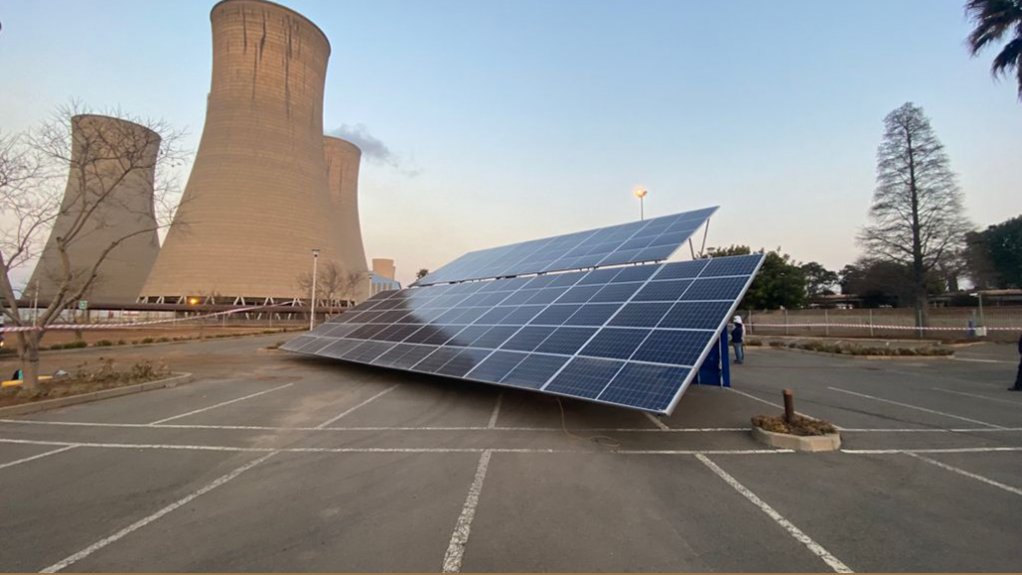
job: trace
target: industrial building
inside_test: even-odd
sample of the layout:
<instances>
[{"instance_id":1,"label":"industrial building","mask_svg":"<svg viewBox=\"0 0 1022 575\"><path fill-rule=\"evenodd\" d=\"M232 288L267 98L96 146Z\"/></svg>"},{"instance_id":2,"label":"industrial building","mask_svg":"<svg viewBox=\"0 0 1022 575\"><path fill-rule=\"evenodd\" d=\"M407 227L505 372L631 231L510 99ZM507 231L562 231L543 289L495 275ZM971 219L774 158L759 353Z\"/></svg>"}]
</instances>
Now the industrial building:
<instances>
[{"instance_id":1,"label":"industrial building","mask_svg":"<svg viewBox=\"0 0 1022 575\"><path fill-rule=\"evenodd\" d=\"M25 290L25 296L50 301L68 276L61 259L58 238L63 238L71 272L70 289L75 290L82 285L92 267L113 244L117 244L104 259L91 286L83 297L104 304L132 303L136 300L160 250L154 207L154 178L161 138L157 133L143 126L121 119L98 115L78 115L71 118L71 155L68 178L60 209L47 242Z\"/></svg>"},{"instance_id":2,"label":"industrial building","mask_svg":"<svg viewBox=\"0 0 1022 575\"><path fill-rule=\"evenodd\" d=\"M360 153L354 146L323 135L323 97L330 43L321 30L305 17L282 6L261 0L225 0L212 8L213 67L205 124L192 171L173 225L142 292L142 301L154 303L182 303L195 296L209 303L294 303L308 297L299 286L299 278L311 270L314 250L319 250L319 262L334 262L347 273L368 275L357 214L357 178Z\"/></svg>"}]
</instances>

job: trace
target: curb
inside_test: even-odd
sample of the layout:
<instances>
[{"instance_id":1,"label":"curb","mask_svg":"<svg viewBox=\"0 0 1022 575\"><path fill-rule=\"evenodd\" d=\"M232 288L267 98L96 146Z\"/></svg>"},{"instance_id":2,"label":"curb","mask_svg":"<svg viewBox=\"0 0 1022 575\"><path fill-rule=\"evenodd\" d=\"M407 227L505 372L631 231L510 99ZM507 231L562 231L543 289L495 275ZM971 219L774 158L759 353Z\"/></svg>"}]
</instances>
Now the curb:
<instances>
[{"instance_id":1,"label":"curb","mask_svg":"<svg viewBox=\"0 0 1022 575\"><path fill-rule=\"evenodd\" d=\"M840 449L841 443L840 435L836 433L819 436L799 436L768 431L753 425L751 432L754 439L769 446L785 449L808 452L816 452L835 451Z\"/></svg>"},{"instance_id":2,"label":"curb","mask_svg":"<svg viewBox=\"0 0 1022 575\"><path fill-rule=\"evenodd\" d=\"M157 389L170 388L194 381L193 375L189 373L181 373L171 377L159 380L76 395L4 407L0 407L0 417L25 415L42 411L126 395Z\"/></svg>"},{"instance_id":3,"label":"curb","mask_svg":"<svg viewBox=\"0 0 1022 575\"><path fill-rule=\"evenodd\" d=\"M950 359L955 358L954 353L946 355L860 355L824 352L794 348L767 346L763 346L764 349L774 349L788 352L833 357L837 357L853 359L876 360L890 360L894 361L903 360L927 360Z\"/></svg>"}]
</instances>

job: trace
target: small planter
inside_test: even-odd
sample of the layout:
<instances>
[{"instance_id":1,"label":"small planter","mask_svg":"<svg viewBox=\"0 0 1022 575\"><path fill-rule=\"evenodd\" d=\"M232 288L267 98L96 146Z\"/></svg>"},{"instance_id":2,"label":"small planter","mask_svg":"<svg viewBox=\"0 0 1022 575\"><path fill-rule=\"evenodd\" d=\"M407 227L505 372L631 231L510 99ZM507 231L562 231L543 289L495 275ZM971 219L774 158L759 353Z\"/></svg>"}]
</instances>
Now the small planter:
<instances>
[{"instance_id":1,"label":"small planter","mask_svg":"<svg viewBox=\"0 0 1022 575\"><path fill-rule=\"evenodd\" d=\"M835 451L840 449L841 443L840 434L836 432L822 435L804 436L768 431L753 425L751 433L756 440L769 446L782 449L811 452Z\"/></svg>"}]
</instances>

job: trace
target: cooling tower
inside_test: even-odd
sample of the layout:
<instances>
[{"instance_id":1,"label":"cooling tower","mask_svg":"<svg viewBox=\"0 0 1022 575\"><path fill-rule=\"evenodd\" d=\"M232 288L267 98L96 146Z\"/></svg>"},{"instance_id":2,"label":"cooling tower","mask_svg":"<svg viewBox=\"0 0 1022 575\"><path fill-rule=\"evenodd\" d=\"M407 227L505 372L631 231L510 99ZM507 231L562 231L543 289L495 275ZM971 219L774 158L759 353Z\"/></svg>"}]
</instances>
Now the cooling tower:
<instances>
[{"instance_id":1,"label":"cooling tower","mask_svg":"<svg viewBox=\"0 0 1022 575\"><path fill-rule=\"evenodd\" d=\"M351 298L358 302L368 298L370 282L360 227L358 207L358 178L361 155L361 150L353 144L343 139L326 136L323 141L329 191L333 209L333 224L336 234L337 248L340 259L339 263L347 274L355 274L359 275L358 288L352 291Z\"/></svg>"},{"instance_id":2,"label":"cooling tower","mask_svg":"<svg viewBox=\"0 0 1022 575\"><path fill-rule=\"evenodd\" d=\"M395 263L393 259L374 258L372 261L373 268L373 272L379 276L393 280L395 279L396 271Z\"/></svg>"},{"instance_id":3,"label":"cooling tower","mask_svg":"<svg viewBox=\"0 0 1022 575\"><path fill-rule=\"evenodd\" d=\"M312 249L321 249L320 261L343 261L337 246L337 218L327 187L327 169L324 159L322 119L324 81L330 48L327 38L311 21L284 7L262 0L225 0L212 8L213 67L204 128L192 171L171 229L143 291L147 301L178 301L190 295L215 295L226 300L305 297L298 287L298 277L312 270Z\"/></svg>"},{"instance_id":4,"label":"cooling tower","mask_svg":"<svg viewBox=\"0 0 1022 575\"><path fill-rule=\"evenodd\" d=\"M105 258L91 287L84 297L98 303L130 303L136 300L159 252L154 211L154 174L161 139L157 133L143 126L116 118L94 115L79 115L71 118L72 144L69 175L60 209L49 237L26 290L26 297L34 297L37 285L40 300L49 301L57 292L66 275L58 248L58 238L70 238L67 251L74 276L72 289L80 287L90 269L114 242L120 242ZM85 217L84 212L94 207L96 211Z\"/></svg>"}]
</instances>

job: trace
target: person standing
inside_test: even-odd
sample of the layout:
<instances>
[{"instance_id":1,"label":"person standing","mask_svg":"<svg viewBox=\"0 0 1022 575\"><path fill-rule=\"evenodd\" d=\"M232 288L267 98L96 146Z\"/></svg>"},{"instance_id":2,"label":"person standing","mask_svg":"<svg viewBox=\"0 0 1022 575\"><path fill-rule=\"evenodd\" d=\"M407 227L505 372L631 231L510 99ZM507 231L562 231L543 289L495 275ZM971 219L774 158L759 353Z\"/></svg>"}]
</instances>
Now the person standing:
<instances>
[{"instance_id":1,"label":"person standing","mask_svg":"<svg viewBox=\"0 0 1022 575\"><path fill-rule=\"evenodd\" d=\"M744 326L741 316L735 316L733 321L734 326L731 332L731 342L734 348L735 354L735 364L742 364L744 361Z\"/></svg>"},{"instance_id":2,"label":"person standing","mask_svg":"<svg viewBox=\"0 0 1022 575\"><path fill-rule=\"evenodd\" d=\"M1020 356L1020 360L1019 367L1017 373L1015 382L1013 387L1007 388L1011 391L1022 391L1022 334L1020 337L1018 344L1018 349Z\"/></svg>"}]
</instances>

